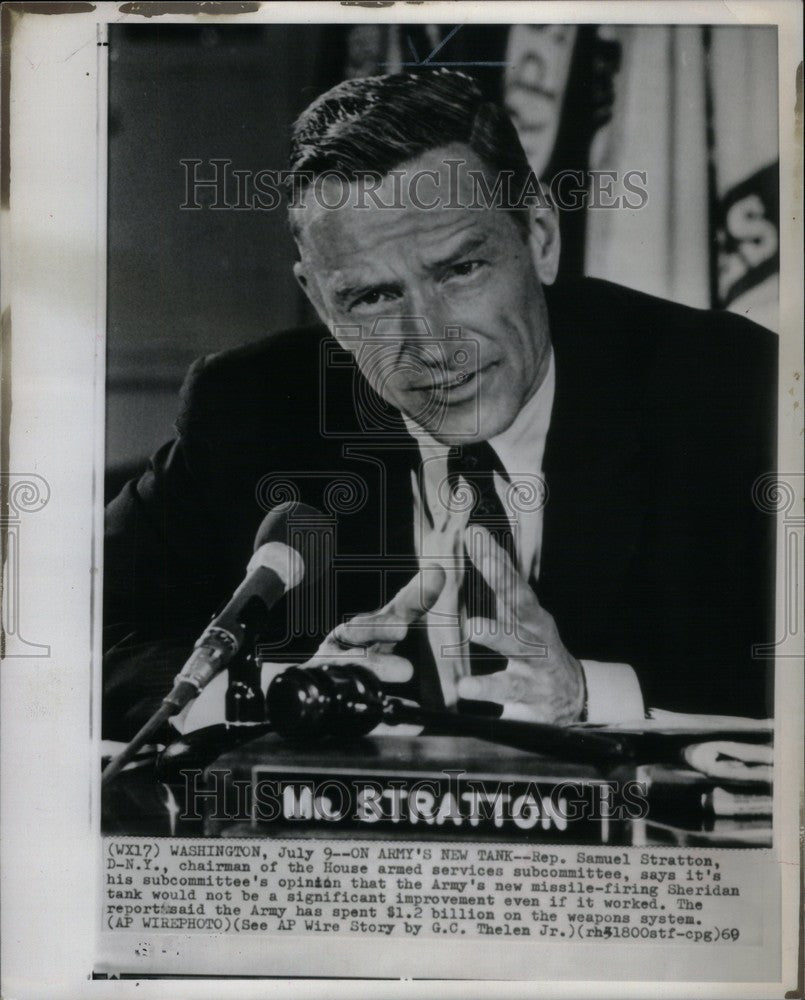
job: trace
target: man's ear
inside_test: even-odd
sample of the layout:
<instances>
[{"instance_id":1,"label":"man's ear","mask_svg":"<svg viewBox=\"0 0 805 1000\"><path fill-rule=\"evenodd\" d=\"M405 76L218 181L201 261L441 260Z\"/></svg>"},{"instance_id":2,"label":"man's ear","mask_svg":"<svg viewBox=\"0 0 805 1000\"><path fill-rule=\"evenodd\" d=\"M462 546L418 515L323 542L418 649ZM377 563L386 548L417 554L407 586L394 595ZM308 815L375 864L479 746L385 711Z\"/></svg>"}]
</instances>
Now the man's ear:
<instances>
[{"instance_id":1,"label":"man's ear","mask_svg":"<svg viewBox=\"0 0 805 1000\"><path fill-rule=\"evenodd\" d=\"M561 245L558 212L555 206L547 198L530 208L530 245L535 268L542 285L552 285L558 273Z\"/></svg>"},{"instance_id":2,"label":"man's ear","mask_svg":"<svg viewBox=\"0 0 805 1000\"><path fill-rule=\"evenodd\" d=\"M318 288L315 281L308 278L303 261L299 260L294 263L293 268L294 275L300 287L316 311L320 319L325 325L329 325L328 320Z\"/></svg>"}]
</instances>

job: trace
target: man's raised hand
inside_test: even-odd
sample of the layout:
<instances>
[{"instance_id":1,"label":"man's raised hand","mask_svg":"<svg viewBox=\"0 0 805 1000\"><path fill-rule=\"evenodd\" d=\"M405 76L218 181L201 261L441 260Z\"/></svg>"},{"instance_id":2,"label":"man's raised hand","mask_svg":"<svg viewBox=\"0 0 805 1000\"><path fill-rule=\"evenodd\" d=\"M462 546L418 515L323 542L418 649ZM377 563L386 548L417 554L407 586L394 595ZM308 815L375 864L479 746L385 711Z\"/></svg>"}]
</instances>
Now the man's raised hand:
<instances>
[{"instance_id":1,"label":"man's raised hand","mask_svg":"<svg viewBox=\"0 0 805 1000\"><path fill-rule=\"evenodd\" d=\"M503 718L564 724L578 721L582 714L585 694L583 670L578 660L570 654L562 642L554 619L541 605L526 581L522 579L506 552L497 544L487 529L479 525L471 525L465 533L466 550L496 597L497 622L476 618L467 623L469 637L473 641L505 656L508 662L504 670L487 675L461 677L457 687L459 698L497 703L503 706Z\"/></svg>"}]
</instances>

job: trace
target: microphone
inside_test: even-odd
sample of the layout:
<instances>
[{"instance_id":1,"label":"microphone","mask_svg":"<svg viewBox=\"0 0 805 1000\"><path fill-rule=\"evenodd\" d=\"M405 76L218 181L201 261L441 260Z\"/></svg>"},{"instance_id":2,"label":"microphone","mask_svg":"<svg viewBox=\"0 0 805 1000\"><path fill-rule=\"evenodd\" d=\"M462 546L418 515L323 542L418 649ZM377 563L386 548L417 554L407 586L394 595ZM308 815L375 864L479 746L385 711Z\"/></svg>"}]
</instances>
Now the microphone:
<instances>
[{"instance_id":1,"label":"microphone","mask_svg":"<svg viewBox=\"0 0 805 1000\"><path fill-rule=\"evenodd\" d=\"M192 653L175 679L173 688L159 707L117 758L111 761L102 773L102 786L114 778L167 719L175 715L200 693L207 685L267 623L270 611L281 598L305 579L314 580L326 569L331 557L330 531L332 520L310 505L291 501L277 506L264 518L256 535L253 554L248 564L245 577L223 609L217 613L196 642Z\"/></svg>"},{"instance_id":2,"label":"microphone","mask_svg":"<svg viewBox=\"0 0 805 1000\"><path fill-rule=\"evenodd\" d=\"M320 575L329 561L330 549L324 538L331 520L314 508L300 502L287 502L274 508L263 521L256 535L253 554L248 564L245 577L223 609L216 614L195 644L193 652L176 678L173 689L164 700L179 711L195 697L267 623L269 612L282 597L305 579L312 580Z\"/></svg>"}]
</instances>

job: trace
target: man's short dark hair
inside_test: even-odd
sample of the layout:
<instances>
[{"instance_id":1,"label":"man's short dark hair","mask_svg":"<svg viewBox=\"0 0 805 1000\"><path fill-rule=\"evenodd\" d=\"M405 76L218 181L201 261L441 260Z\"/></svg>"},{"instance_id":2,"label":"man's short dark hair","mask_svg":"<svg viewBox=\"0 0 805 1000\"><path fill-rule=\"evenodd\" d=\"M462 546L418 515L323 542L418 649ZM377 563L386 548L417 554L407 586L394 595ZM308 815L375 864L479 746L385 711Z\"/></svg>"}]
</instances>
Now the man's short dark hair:
<instances>
[{"instance_id":1,"label":"man's short dark hair","mask_svg":"<svg viewBox=\"0 0 805 1000\"><path fill-rule=\"evenodd\" d=\"M462 72L442 68L352 79L342 82L319 97L298 117L291 134L290 171L313 179L332 172L350 181L369 173L382 175L434 148L458 143L466 145L477 154L495 180L501 173L509 180L504 189L510 201L503 205L513 211L518 221L525 223L527 210L519 200L522 192L537 185L514 125L500 106L485 99L474 78Z\"/></svg>"}]
</instances>

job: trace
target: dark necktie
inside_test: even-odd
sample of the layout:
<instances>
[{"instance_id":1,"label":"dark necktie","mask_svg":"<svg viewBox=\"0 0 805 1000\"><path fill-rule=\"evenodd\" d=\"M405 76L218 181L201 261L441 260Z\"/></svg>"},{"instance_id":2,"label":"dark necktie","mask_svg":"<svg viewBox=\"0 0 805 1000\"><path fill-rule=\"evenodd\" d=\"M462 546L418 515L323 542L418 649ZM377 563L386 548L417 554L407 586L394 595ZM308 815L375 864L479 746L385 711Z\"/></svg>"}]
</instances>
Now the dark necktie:
<instances>
[{"instance_id":1,"label":"dark necktie","mask_svg":"<svg viewBox=\"0 0 805 1000\"><path fill-rule=\"evenodd\" d=\"M507 481L509 477L498 456L488 441L451 449L447 461L448 481L452 489L461 489L459 477L463 478L472 490L475 498L469 518L469 525L477 524L485 527L516 565L512 528L495 487L494 473L498 472ZM473 562L465 554L465 565L461 596L468 618L481 617L494 620L497 616L494 594ZM486 674L502 670L506 662L503 656L470 642L469 647L471 673Z\"/></svg>"}]
</instances>

